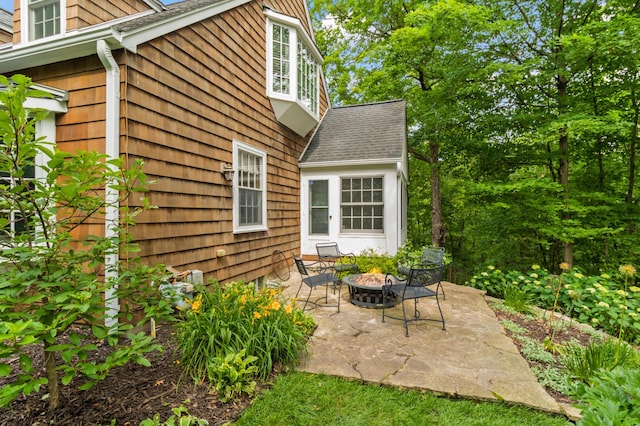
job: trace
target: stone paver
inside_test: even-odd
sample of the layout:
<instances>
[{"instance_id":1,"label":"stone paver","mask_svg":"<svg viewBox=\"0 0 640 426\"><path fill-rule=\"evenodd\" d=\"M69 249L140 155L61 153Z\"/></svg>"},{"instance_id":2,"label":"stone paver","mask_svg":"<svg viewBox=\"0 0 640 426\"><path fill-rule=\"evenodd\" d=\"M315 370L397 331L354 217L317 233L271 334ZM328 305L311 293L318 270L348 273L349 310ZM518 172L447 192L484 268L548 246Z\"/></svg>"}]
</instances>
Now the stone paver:
<instances>
[{"instance_id":1,"label":"stone paver","mask_svg":"<svg viewBox=\"0 0 640 426\"><path fill-rule=\"evenodd\" d=\"M561 413L566 411L541 386L514 344L505 332L479 290L444 282L446 297L441 303L447 329L442 331L441 324L429 321L409 324L409 337L405 337L402 321L387 319L381 323L381 310L358 307L349 303L347 287L343 285L341 308L339 314L335 308L318 307L308 311L314 318L318 326L311 340L309 354L297 369L306 372L346 377L366 382L426 390L442 395L483 400L502 400L531 407L548 412ZM422 299L420 303L422 316L437 315L435 299ZM291 279L282 284L287 295L294 296L299 286L299 275L292 273ZM394 316L402 315L399 307L394 307ZM305 285L300 296L306 296L308 289ZM316 289L318 297L323 289Z\"/></svg>"}]
</instances>

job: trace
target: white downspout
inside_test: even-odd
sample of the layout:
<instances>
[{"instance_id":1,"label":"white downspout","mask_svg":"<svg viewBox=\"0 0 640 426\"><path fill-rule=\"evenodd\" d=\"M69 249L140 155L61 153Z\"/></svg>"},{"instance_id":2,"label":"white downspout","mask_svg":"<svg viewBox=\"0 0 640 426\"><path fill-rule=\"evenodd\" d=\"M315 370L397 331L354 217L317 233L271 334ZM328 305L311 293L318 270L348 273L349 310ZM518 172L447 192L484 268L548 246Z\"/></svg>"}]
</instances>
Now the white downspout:
<instances>
[{"instance_id":1,"label":"white downspout","mask_svg":"<svg viewBox=\"0 0 640 426\"><path fill-rule=\"evenodd\" d=\"M110 47L104 40L97 40L97 53L106 71L106 116L105 153L108 159L116 159L120 157L119 142L120 133L119 129L120 109L120 69L112 54ZM107 207L105 214L105 237L109 238L118 236L119 218L119 191L110 188L108 183L105 189L105 199ZM118 325L117 316L120 310L119 301L116 295L117 285L105 292L105 305L106 311L105 326L109 329ZM117 281L118 277L118 269L119 253L117 249L115 253L106 253L105 258L105 280Z\"/></svg>"}]
</instances>

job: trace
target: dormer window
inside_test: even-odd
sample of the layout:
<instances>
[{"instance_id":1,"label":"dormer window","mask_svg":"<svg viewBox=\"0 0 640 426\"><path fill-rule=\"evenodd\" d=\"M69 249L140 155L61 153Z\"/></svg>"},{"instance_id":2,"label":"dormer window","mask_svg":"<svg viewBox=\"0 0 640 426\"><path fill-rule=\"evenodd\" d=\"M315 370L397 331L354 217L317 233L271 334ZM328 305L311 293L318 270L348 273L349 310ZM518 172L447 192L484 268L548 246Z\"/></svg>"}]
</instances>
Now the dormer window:
<instances>
[{"instance_id":1,"label":"dormer window","mask_svg":"<svg viewBox=\"0 0 640 426\"><path fill-rule=\"evenodd\" d=\"M27 0L28 10L28 27L29 41L37 40L48 37L57 35L63 33L64 17L64 0Z\"/></svg>"},{"instance_id":2,"label":"dormer window","mask_svg":"<svg viewBox=\"0 0 640 426\"><path fill-rule=\"evenodd\" d=\"M311 39L298 19L277 13L269 9L265 11L268 17L267 40L268 61L267 66L267 89L277 120L303 136L318 123L320 66L322 62L322 57Z\"/></svg>"}]
</instances>

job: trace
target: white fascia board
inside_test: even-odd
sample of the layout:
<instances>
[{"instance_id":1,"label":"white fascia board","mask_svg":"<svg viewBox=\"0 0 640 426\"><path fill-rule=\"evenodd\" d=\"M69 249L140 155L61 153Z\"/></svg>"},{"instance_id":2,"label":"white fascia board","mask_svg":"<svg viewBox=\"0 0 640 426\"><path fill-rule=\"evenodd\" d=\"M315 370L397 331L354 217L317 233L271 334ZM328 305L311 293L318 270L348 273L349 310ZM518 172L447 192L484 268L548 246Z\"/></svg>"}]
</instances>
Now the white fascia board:
<instances>
[{"instance_id":1,"label":"white fascia board","mask_svg":"<svg viewBox=\"0 0 640 426\"><path fill-rule=\"evenodd\" d=\"M299 163L299 168L302 169L325 168L332 167L342 167L365 166L373 166L384 165L391 166L395 169L398 161L402 161L399 159L364 159L362 160L340 161L313 162Z\"/></svg>"},{"instance_id":2,"label":"white fascia board","mask_svg":"<svg viewBox=\"0 0 640 426\"><path fill-rule=\"evenodd\" d=\"M10 73L17 70L44 65L91 55L96 53L96 41L103 39L118 48L118 42L112 29L113 26L130 20L139 18L155 12L147 11L120 19L74 31L58 36L25 43L11 44L10 48L0 50L0 74Z\"/></svg>"},{"instance_id":3,"label":"white fascia board","mask_svg":"<svg viewBox=\"0 0 640 426\"><path fill-rule=\"evenodd\" d=\"M39 98L32 98L28 97L25 101L24 106L27 109L40 109L56 113L66 113L68 110L66 101L61 101L57 99Z\"/></svg>"},{"instance_id":4,"label":"white fascia board","mask_svg":"<svg viewBox=\"0 0 640 426\"><path fill-rule=\"evenodd\" d=\"M240 6L252 0L228 0L226 1L213 3L200 8L185 12L170 18L137 28L131 31L119 33L116 37L121 46L134 53L136 52L137 46L161 36L217 15Z\"/></svg>"}]
</instances>

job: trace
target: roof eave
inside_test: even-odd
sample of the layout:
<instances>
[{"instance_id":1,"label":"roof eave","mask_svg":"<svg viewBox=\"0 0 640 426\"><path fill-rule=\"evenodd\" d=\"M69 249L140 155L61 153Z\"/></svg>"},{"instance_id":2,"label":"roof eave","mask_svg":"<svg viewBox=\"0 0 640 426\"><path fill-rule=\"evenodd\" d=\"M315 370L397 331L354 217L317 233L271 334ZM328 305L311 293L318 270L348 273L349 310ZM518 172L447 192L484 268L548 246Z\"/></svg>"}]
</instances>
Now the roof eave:
<instances>
[{"instance_id":1,"label":"roof eave","mask_svg":"<svg viewBox=\"0 0 640 426\"><path fill-rule=\"evenodd\" d=\"M139 45L168 33L175 31L211 17L235 8L252 0L224 0L226 1L217 2L170 17L157 22L154 22L129 31L124 31L119 33L119 37L122 47L135 53Z\"/></svg>"},{"instance_id":2,"label":"roof eave","mask_svg":"<svg viewBox=\"0 0 640 426\"><path fill-rule=\"evenodd\" d=\"M396 166L398 162L403 160L400 158L386 158L382 159L367 159L359 160L337 161L327 161L305 162L299 162L299 169L308 168L316 168L339 167L367 166L390 165Z\"/></svg>"}]
</instances>

